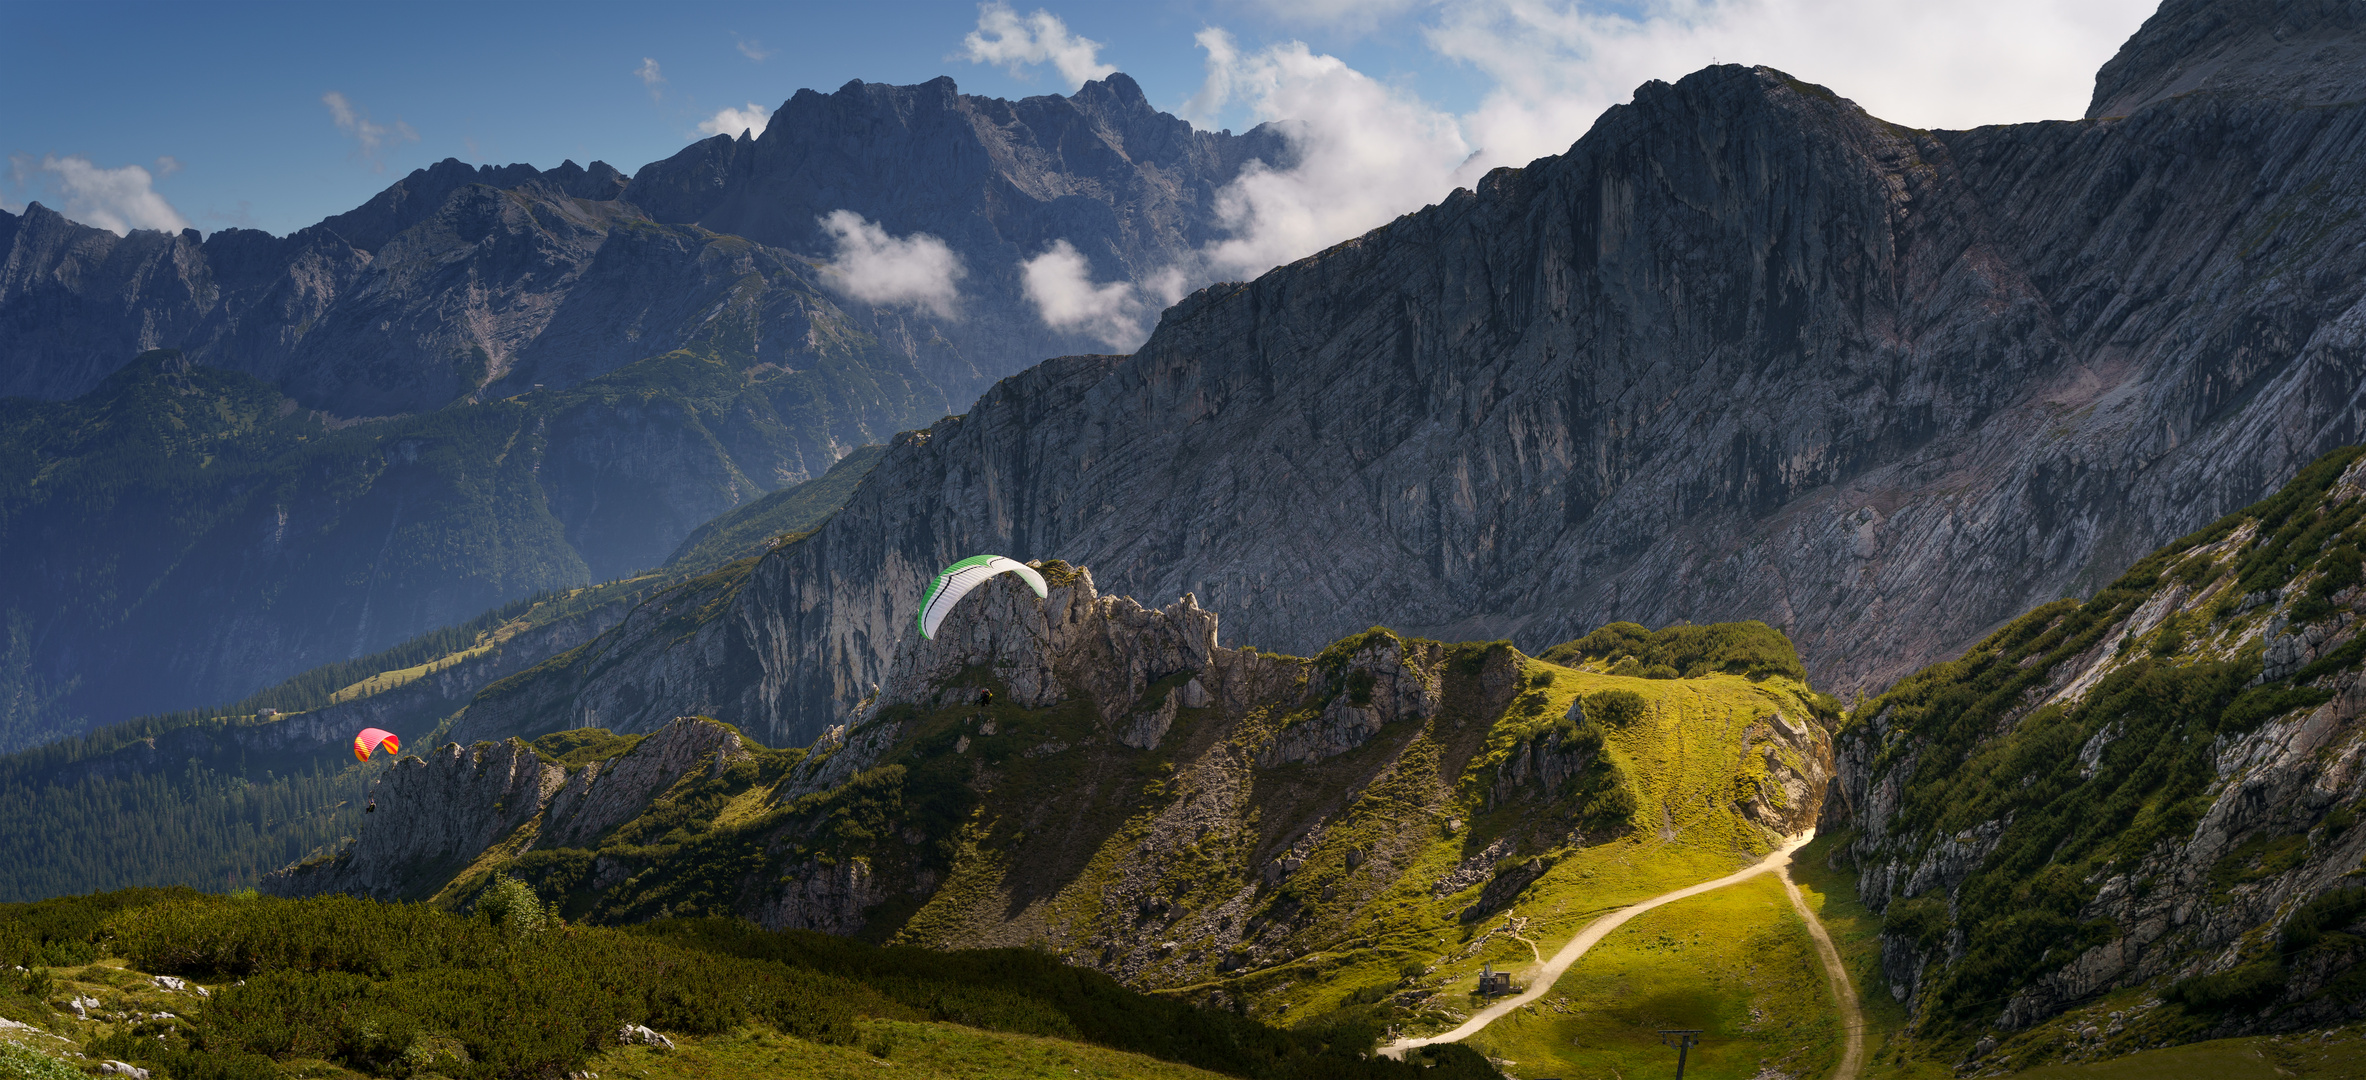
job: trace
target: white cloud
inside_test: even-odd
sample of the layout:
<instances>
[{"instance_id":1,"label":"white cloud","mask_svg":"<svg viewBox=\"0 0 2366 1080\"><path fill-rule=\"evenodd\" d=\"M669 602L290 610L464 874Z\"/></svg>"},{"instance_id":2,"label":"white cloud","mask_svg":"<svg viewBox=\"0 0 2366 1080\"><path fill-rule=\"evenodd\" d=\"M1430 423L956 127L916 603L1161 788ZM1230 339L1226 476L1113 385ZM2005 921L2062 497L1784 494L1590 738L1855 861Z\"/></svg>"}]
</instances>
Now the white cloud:
<instances>
[{"instance_id":1,"label":"white cloud","mask_svg":"<svg viewBox=\"0 0 2366 1080\"><path fill-rule=\"evenodd\" d=\"M1298 159L1286 169L1256 161L1219 193L1216 210L1231 236L1202 253L1210 274L1247 277L1346 239L1444 196L1471 155L1454 117L1356 71L1335 57L1313 54L1303 43L1293 42L1242 55L1221 30L1201 33L1200 42L1209 54L1207 80L1194 103L1208 113L1239 97L1259 120L1280 121Z\"/></svg>"},{"instance_id":2,"label":"white cloud","mask_svg":"<svg viewBox=\"0 0 2366 1080\"><path fill-rule=\"evenodd\" d=\"M383 152L405 142L416 142L420 137L408 124L399 120L390 128L374 123L340 92L330 91L320 98L330 111L335 125L357 141L356 156L376 170L382 171L384 167Z\"/></svg>"},{"instance_id":3,"label":"white cloud","mask_svg":"<svg viewBox=\"0 0 2366 1080\"><path fill-rule=\"evenodd\" d=\"M750 60L761 63L773 55L774 50L764 48L759 39L741 38L735 31L733 35L737 50Z\"/></svg>"},{"instance_id":4,"label":"white cloud","mask_svg":"<svg viewBox=\"0 0 2366 1080\"><path fill-rule=\"evenodd\" d=\"M1607 107L1630 100L1635 87L1650 79L1674 80L1713 62L1771 66L1850 98L1877 117L1921 128L1952 128L2082 116L2097 69L2153 10L2153 0L1999 0L1984 4L1898 3L1893 0L1647 0L1630 16L1552 0L1494 0L1449 10L1425 33L1433 50L1485 72L1496 86L1462 124L1488 165L1523 164L1532 157L1564 151Z\"/></svg>"},{"instance_id":5,"label":"white cloud","mask_svg":"<svg viewBox=\"0 0 2366 1080\"><path fill-rule=\"evenodd\" d=\"M1187 277L1182 270L1169 268L1142 284L1126 281L1094 284L1087 259L1065 239L1055 241L1048 250L1020 264L1024 291L1046 325L1061 331L1086 334L1121 352L1136 348L1146 339L1149 326L1160 310L1182 297Z\"/></svg>"},{"instance_id":6,"label":"white cloud","mask_svg":"<svg viewBox=\"0 0 2366 1080\"><path fill-rule=\"evenodd\" d=\"M652 58L645 57L641 65L632 73L641 80L649 91L653 99L662 100L663 88L667 81L663 75L659 63Z\"/></svg>"},{"instance_id":7,"label":"white cloud","mask_svg":"<svg viewBox=\"0 0 2366 1080\"><path fill-rule=\"evenodd\" d=\"M168 177L178 172L182 167L176 158L170 155L163 155L156 158L157 176L162 177Z\"/></svg>"},{"instance_id":8,"label":"white cloud","mask_svg":"<svg viewBox=\"0 0 2366 1080\"><path fill-rule=\"evenodd\" d=\"M1073 88L1116 72L1116 67L1098 61L1097 54L1104 44L1070 34L1063 20L1042 9L1022 18L1006 4L998 0L980 4L977 28L964 38L964 57L975 63L1004 65L1016 77L1028 65L1051 62Z\"/></svg>"},{"instance_id":9,"label":"white cloud","mask_svg":"<svg viewBox=\"0 0 2366 1080\"><path fill-rule=\"evenodd\" d=\"M768 123L770 110L750 101L744 108L723 108L712 117L698 123L697 130L710 135L727 135L736 136L744 130L752 136L762 135Z\"/></svg>"},{"instance_id":10,"label":"white cloud","mask_svg":"<svg viewBox=\"0 0 2366 1080\"><path fill-rule=\"evenodd\" d=\"M45 155L36 167L23 155L12 159L12 174L22 184L27 178L38 179L63 205L59 211L69 219L122 236L137 228L176 232L189 226L187 220L161 195L153 190L154 175L138 164L111 169L101 168L85 157Z\"/></svg>"},{"instance_id":11,"label":"white cloud","mask_svg":"<svg viewBox=\"0 0 2366 1080\"><path fill-rule=\"evenodd\" d=\"M823 267L825 281L849 297L868 304L914 307L944 317L953 317L958 312L958 281L967 274L958 256L941 239L921 232L898 239L851 210L838 210L817 220L835 240L834 258Z\"/></svg>"}]
</instances>

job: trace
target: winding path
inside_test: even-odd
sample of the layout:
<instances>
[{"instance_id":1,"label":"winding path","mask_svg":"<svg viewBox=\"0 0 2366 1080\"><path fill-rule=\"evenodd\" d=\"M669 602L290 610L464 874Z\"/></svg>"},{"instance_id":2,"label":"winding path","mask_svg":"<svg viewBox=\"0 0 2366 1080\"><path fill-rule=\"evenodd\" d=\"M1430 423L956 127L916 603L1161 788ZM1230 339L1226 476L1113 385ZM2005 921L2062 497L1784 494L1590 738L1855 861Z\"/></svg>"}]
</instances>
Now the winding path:
<instances>
[{"instance_id":1,"label":"winding path","mask_svg":"<svg viewBox=\"0 0 2366 1080\"><path fill-rule=\"evenodd\" d=\"M1808 928L1839 1005L1845 1037L1843 1052L1832 1080L1855 1080L1861 1070L1864 1055L1865 1023L1861 1007L1845 967L1825 928L1808 906L1790 874L1787 854L1779 875L1791 903Z\"/></svg>"},{"instance_id":2,"label":"winding path","mask_svg":"<svg viewBox=\"0 0 2366 1080\"><path fill-rule=\"evenodd\" d=\"M1863 1058L1863 1022L1846 971L1827 933L1805 903L1787 872L1792 854L1815 836L1812 829L1791 839L1760 862L1731 875L1675 890L1609 913L1591 923L1543 964L1524 992L1482 1008L1461 1025L1443 1034L1398 1040L1379 1049L1382 1055L1400 1059L1408 1049L1439 1043L1460 1041L1482 1030L1492 1022L1545 995L1570 966L1607 935L1635 917L1654 908L1729 886L1768 872L1778 873L1795 909L1807 923L1823 965L1839 999L1847 1041L1834 1080L1855 1080Z\"/></svg>"}]
</instances>

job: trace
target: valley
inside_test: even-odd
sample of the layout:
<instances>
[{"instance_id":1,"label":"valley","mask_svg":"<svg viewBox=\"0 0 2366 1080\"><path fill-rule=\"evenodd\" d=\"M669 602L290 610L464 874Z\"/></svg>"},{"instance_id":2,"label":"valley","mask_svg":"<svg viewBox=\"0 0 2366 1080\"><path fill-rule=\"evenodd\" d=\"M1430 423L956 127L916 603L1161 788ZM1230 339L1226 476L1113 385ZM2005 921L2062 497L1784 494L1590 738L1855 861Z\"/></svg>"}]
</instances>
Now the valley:
<instances>
[{"instance_id":1,"label":"valley","mask_svg":"<svg viewBox=\"0 0 2366 1080\"><path fill-rule=\"evenodd\" d=\"M1350 233L1262 217L1340 164L1339 131L1261 98L1244 134L1212 125L1228 94L1318 71L1334 108L1414 100L1300 44L1253 53L1208 27L1203 92L1170 114L1052 14L982 4L962 56L1008 74L1048 63L1066 93L963 94L951 78L865 83L692 117L694 74L647 56L628 90L677 129L644 167L430 164L289 235L89 225L88 203L0 205L0 441L0 1080L682 1080L747 1076L1407 1080L1745 1080L2353 1076L2366 1069L2366 7L2353 0L2165 0L2101 67L2079 118L1924 130L1768 65L1712 63L1609 102L1579 139ZM1232 275L1272 228L1301 246Z\"/></svg>"}]
</instances>

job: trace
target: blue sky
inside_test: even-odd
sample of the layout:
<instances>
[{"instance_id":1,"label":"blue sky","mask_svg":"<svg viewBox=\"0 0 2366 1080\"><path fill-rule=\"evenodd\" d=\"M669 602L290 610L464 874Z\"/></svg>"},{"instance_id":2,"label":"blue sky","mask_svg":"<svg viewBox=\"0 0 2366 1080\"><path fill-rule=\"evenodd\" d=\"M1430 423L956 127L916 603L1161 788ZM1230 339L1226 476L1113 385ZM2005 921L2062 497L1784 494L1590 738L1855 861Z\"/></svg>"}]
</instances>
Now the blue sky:
<instances>
[{"instance_id":1,"label":"blue sky","mask_svg":"<svg viewBox=\"0 0 2366 1080\"><path fill-rule=\"evenodd\" d=\"M0 45L1 208L37 200L104 228L179 221L208 232L238 224L284 233L358 204L411 169L451 156L474 163L607 161L628 172L681 149L724 109L773 108L801 87L831 90L852 78L903 84L951 74L966 92L1002 96L1069 92L1080 73L1115 68L1136 77L1154 103L1209 126L1249 127L1263 118L1298 117L1337 151L1341 174L1385 171L1399 180L1355 206L1293 222L1274 211L1275 239L1240 259L1282 258L1443 196L1472 169L1558 151L1644 78L1676 78L1710 61L1768 63L1840 91L1888 118L1927 127L2079 116L2095 69L2151 10L2135 0L2005 0L1985 6L1865 0L1676 0L1608 5L1571 0L1474 0L1467 2L1300 0L1013 4L911 0L871 4L410 3L406 4L12 4ZM1321 201L1328 180L1312 174L1275 200Z\"/></svg>"}]
</instances>

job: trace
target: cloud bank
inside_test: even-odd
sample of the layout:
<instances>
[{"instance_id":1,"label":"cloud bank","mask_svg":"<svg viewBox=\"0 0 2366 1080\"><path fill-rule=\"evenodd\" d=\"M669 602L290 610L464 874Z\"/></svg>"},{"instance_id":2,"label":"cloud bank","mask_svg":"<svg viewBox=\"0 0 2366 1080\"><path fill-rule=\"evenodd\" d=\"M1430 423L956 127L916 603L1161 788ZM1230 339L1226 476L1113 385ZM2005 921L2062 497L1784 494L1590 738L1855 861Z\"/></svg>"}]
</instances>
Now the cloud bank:
<instances>
[{"instance_id":1,"label":"cloud bank","mask_svg":"<svg viewBox=\"0 0 2366 1080\"><path fill-rule=\"evenodd\" d=\"M1430 51L1483 74L1493 86L1469 113L1458 114L1424 101L1405 84L1383 82L1295 41L1246 50L1223 28L1205 28L1195 38L1206 54L1206 80L1179 112L1203 128L1273 121L1293 147L1292 161L1253 163L1218 194L1215 210L1227 235L1163 274L1192 283L1253 277L1440 200L1495 168L1566 151L1610 107L1630 101L1635 87L1654 79L1673 81L1712 63L1763 64L1829 87L1884 119L1928 129L2082 116L2095 71L2151 12L2152 0L2003 0L1985 5L1898 4L1887 0L1647 0L1619 8L1567 0L1487 0L1451 6L1392 0L1383 6L1334 0L1272 0L1274 15L1356 34L1416 6L1427 13L1418 32ZM1091 283L1081 255L1064 242L1021 265L1029 295L1048 327L1085 332L1116 346L1156 315L1150 305L1181 287ZM1017 26L1007 7L986 5L973 43L992 26Z\"/></svg>"},{"instance_id":2,"label":"cloud bank","mask_svg":"<svg viewBox=\"0 0 2366 1080\"><path fill-rule=\"evenodd\" d=\"M1179 268L1168 268L1141 285L1127 280L1094 284L1088 260L1063 238L1040 254L1020 263L1023 288L1044 323L1055 330L1088 335L1116 350L1125 352L1139 346L1147 337L1149 325L1161 310L1182 297L1188 275Z\"/></svg>"},{"instance_id":3,"label":"cloud bank","mask_svg":"<svg viewBox=\"0 0 2366 1080\"><path fill-rule=\"evenodd\" d=\"M699 123L696 129L709 135L727 135L736 136L744 130L752 137L762 135L768 124L770 110L754 102L749 102L742 108L723 108L712 117Z\"/></svg>"},{"instance_id":4,"label":"cloud bank","mask_svg":"<svg viewBox=\"0 0 2366 1080\"><path fill-rule=\"evenodd\" d=\"M834 240L835 256L823 268L823 280L846 296L864 303L886 306L907 306L949 318L958 315L958 281L967 275L959 258L942 239L921 232L900 239L851 210L836 210L817 221Z\"/></svg>"},{"instance_id":5,"label":"cloud bank","mask_svg":"<svg viewBox=\"0 0 2366 1080\"><path fill-rule=\"evenodd\" d=\"M38 163L21 154L11 159L11 176L19 185L37 181L51 198L61 201L60 213L72 220L126 237L133 229L154 229L172 233L189 227L189 223L163 196L152 189L156 176L138 164L109 169L98 166L86 157L45 155ZM165 172L177 171L178 163L169 157L158 159Z\"/></svg>"},{"instance_id":6,"label":"cloud bank","mask_svg":"<svg viewBox=\"0 0 2366 1080\"><path fill-rule=\"evenodd\" d=\"M1071 34L1061 19L1041 9L1025 17L1018 16L1007 4L998 1L980 4L977 28L965 37L963 56L972 62L1001 65L1018 77L1030 66L1050 62L1073 89L1093 79L1103 78L1117 71L1114 66L1100 62L1097 54L1104 44Z\"/></svg>"},{"instance_id":7,"label":"cloud bank","mask_svg":"<svg viewBox=\"0 0 2366 1080\"><path fill-rule=\"evenodd\" d=\"M417 142L420 136L406 123L399 120L390 128L373 122L340 92L331 91L322 95L321 100L328 108L335 126L357 142L356 157L376 171L383 171L385 152L406 142Z\"/></svg>"}]
</instances>

